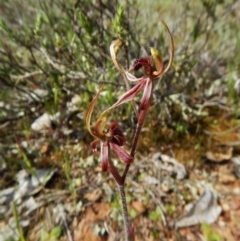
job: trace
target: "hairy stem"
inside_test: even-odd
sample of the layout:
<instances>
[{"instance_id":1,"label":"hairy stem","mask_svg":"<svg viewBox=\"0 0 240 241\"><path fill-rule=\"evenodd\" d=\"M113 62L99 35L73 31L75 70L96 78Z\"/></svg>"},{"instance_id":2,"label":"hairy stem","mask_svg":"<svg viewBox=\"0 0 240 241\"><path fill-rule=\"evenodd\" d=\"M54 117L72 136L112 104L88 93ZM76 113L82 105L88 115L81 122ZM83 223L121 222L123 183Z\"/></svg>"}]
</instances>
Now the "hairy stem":
<instances>
[{"instance_id":1,"label":"hairy stem","mask_svg":"<svg viewBox=\"0 0 240 241\"><path fill-rule=\"evenodd\" d=\"M109 171L112 175L118 185L121 185L122 183L122 178L116 168L113 164L114 163L110 163L109 161L109 168L108 166Z\"/></svg>"},{"instance_id":2,"label":"hairy stem","mask_svg":"<svg viewBox=\"0 0 240 241\"><path fill-rule=\"evenodd\" d=\"M133 142L131 152L130 154L133 158L136 150L136 149L138 141L142 127L142 125L137 124L136 133L135 131ZM130 164L127 164L125 167L124 174L123 172L122 178L124 184L125 182L126 176L130 167Z\"/></svg>"},{"instance_id":3,"label":"hairy stem","mask_svg":"<svg viewBox=\"0 0 240 241\"><path fill-rule=\"evenodd\" d=\"M130 226L130 222L129 222L127 206L125 192L125 186L124 184L122 185L118 185L121 201L122 207L123 219L124 223L125 235L125 240L127 241L131 241L132 237L129 236Z\"/></svg>"},{"instance_id":4,"label":"hairy stem","mask_svg":"<svg viewBox=\"0 0 240 241\"><path fill-rule=\"evenodd\" d=\"M111 157L110 151L108 153L109 163L108 169L114 178L118 186L120 195L123 216L125 233L125 241L132 241L132 236L133 236L132 232L128 232L130 231L130 225L128 215L127 205L126 201L125 190L125 185L123 181L123 179L120 175L118 171L112 162ZM108 148L110 149L109 142L108 144Z\"/></svg>"}]
</instances>

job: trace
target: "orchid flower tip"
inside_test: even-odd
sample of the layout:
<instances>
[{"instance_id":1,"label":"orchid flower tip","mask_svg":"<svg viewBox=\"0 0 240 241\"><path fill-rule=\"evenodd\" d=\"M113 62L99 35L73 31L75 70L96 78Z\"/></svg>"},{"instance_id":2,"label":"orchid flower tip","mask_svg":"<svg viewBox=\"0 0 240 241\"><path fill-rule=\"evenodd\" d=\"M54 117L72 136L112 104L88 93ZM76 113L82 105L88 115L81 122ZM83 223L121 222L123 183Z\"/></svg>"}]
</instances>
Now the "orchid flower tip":
<instances>
[{"instance_id":1,"label":"orchid flower tip","mask_svg":"<svg viewBox=\"0 0 240 241\"><path fill-rule=\"evenodd\" d=\"M150 49L152 57L153 56L160 56L159 51L156 49L151 47Z\"/></svg>"}]
</instances>

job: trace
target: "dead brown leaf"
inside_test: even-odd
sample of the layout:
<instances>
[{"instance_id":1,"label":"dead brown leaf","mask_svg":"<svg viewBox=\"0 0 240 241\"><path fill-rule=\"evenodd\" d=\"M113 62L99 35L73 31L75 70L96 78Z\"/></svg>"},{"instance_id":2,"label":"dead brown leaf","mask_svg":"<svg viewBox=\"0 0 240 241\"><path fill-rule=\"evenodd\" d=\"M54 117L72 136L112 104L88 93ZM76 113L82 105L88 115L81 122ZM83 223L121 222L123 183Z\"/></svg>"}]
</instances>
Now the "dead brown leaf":
<instances>
[{"instance_id":1,"label":"dead brown leaf","mask_svg":"<svg viewBox=\"0 0 240 241\"><path fill-rule=\"evenodd\" d=\"M49 152L51 148L50 144L46 144L42 145L42 146L40 150L40 153L43 154L47 154Z\"/></svg>"},{"instance_id":2,"label":"dead brown leaf","mask_svg":"<svg viewBox=\"0 0 240 241\"><path fill-rule=\"evenodd\" d=\"M108 241L108 236L105 235L103 236L98 235L94 234L94 226L99 223L106 221L111 209L110 205L106 203L96 203L89 207L88 207L82 218L74 231L74 241Z\"/></svg>"},{"instance_id":3,"label":"dead brown leaf","mask_svg":"<svg viewBox=\"0 0 240 241\"><path fill-rule=\"evenodd\" d=\"M88 200L89 201L94 202L98 200L101 196L102 194L102 190L100 189L96 189L98 190L95 190L91 192L87 192L84 196L84 198Z\"/></svg>"},{"instance_id":4,"label":"dead brown leaf","mask_svg":"<svg viewBox=\"0 0 240 241\"><path fill-rule=\"evenodd\" d=\"M146 208L143 204L142 202L138 201L133 201L132 204L132 206L138 213L139 214L143 213L146 209Z\"/></svg>"},{"instance_id":5,"label":"dead brown leaf","mask_svg":"<svg viewBox=\"0 0 240 241\"><path fill-rule=\"evenodd\" d=\"M235 180L235 178L232 174L228 173L221 173L223 174L219 175L219 181L224 184L229 184L234 182Z\"/></svg>"},{"instance_id":6,"label":"dead brown leaf","mask_svg":"<svg viewBox=\"0 0 240 241\"><path fill-rule=\"evenodd\" d=\"M228 148L228 149L226 153L216 152L208 151L206 154L206 158L211 161L216 162L222 162L228 160L230 160L232 157L233 148L232 147Z\"/></svg>"}]
</instances>

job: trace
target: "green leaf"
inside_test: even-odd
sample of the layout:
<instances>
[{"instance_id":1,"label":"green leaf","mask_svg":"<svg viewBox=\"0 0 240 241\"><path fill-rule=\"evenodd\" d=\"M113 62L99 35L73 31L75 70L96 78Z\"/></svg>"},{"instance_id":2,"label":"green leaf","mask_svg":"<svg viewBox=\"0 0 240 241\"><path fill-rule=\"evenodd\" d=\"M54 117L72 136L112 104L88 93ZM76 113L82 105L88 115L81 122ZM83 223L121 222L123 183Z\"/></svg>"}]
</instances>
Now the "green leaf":
<instances>
[{"instance_id":1,"label":"green leaf","mask_svg":"<svg viewBox=\"0 0 240 241\"><path fill-rule=\"evenodd\" d=\"M118 8L117 8L115 16L112 22L112 26L113 30L117 35L122 37L122 34L123 36L125 32L124 29L124 7L122 6L118 6Z\"/></svg>"},{"instance_id":2,"label":"green leaf","mask_svg":"<svg viewBox=\"0 0 240 241\"><path fill-rule=\"evenodd\" d=\"M173 215L174 214L176 210L176 206L173 204L169 204L165 206L167 213L170 213L168 214Z\"/></svg>"},{"instance_id":3,"label":"green leaf","mask_svg":"<svg viewBox=\"0 0 240 241\"><path fill-rule=\"evenodd\" d=\"M192 33L193 43L196 41L200 34L200 23L199 18L194 25Z\"/></svg>"},{"instance_id":4,"label":"green leaf","mask_svg":"<svg viewBox=\"0 0 240 241\"><path fill-rule=\"evenodd\" d=\"M55 238L59 238L61 236L62 230L60 226L57 226L53 228L50 233L51 238L54 237Z\"/></svg>"},{"instance_id":5,"label":"green leaf","mask_svg":"<svg viewBox=\"0 0 240 241\"><path fill-rule=\"evenodd\" d=\"M93 23L91 23L90 19L86 17L86 15L84 13L80 12L79 14L80 22L82 26L90 36L93 32L94 27Z\"/></svg>"},{"instance_id":6,"label":"green leaf","mask_svg":"<svg viewBox=\"0 0 240 241\"><path fill-rule=\"evenodd\" d=\"M150 212L149 215L150 220L152 221L156 221L160 219L161 219L161 211L159 206L157 206L155 210Z\"/></svg>"},{"instance_id":7,"label":"green leaf","mask_svg":"<svg viewBox=\"0 0 240 241\"><path fill-rule=\"evenodd\" d=\"M131 218L135 218L137 215L138 214L136 210L131 208L129 208L129 214Z\"/></svg>"},{"instance_id":8,"label":"green leaf","mask_svg":"<svg viewBox=\"0 0 240 241\"><path fill-rule=\"evenodd\" d=\"M214 230L213 230L211 226L205 223L202 223L201 225L201 229L205 238L209 241L222 241L223 239L223 237L218 233Z\"/></svg>"},{"instance_id":9,"label":"green leaf","mask_svg":"<svg viewBox=\"0 0 240 241\"><path fill-rule=\"evenodd\" d=\"M157 212L155 211L151 211L149 214L149 218L151 221L155 221L159 219L159 216Z\"/></svg>"}]
</instances>

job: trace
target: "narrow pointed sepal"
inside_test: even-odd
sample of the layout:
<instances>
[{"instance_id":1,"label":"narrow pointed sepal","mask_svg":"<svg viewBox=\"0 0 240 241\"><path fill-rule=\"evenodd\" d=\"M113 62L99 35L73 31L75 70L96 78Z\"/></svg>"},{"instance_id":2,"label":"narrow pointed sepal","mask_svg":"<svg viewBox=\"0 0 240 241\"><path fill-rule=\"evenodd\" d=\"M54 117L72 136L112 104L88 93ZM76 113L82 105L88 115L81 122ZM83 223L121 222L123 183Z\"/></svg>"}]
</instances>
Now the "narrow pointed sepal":
<instances>
[{"instance_id":1,"label":"narrow pointed sepal","mask_svg":"<svg viewBox=\"0 0 240 241\"><path fill-rule=\"evenodd\" d=\"M140 109L144 111L145 110L147 109L150 103L153 90L153 81L151 79L147 79L146 85L145 85L142 97L141 103L140 105Z\"/></svg>"},{"instance_id":2,"label":"narrow pointed sepal","mask_svg":"<svg viewBox=\"0 0 240 241\"><path fill-rule=\"evenodd\" d=\"M172 65L172 64L174 57L174 43L172 35L166 23L164 22L166 21L161 20L161 21L165 27L165 29L166 29L170 39L170 45L169 52L170 56L169 57L169 61L167 67L163 70L161 75L163 75L169 70Z\"/></svg>"},{"instance_id":3,"label":"narrow pointed sepal","mask_svg":"<svg viewBox=\"0 0 240 241\"><path fill-rule=\"evenodd\" d=\"M92 132L91 125L91 119L93 110L96 102L104 86L102 85L99 90L98 92L91 102L89 107L87 111L86 118L86 127L88 131L89 131L91 135L97 138L99 138L93 130Z\"/></svg>"},{"instance_id":4,"label":"narrow pointed sepal","mask_svg":"<svg viewBox=\"0 0 240 241\"><path fill-rule=\"evenodd\" d=\"M131 164L133 161L133 157L128 154L123 148L116 144L112 143L110 143L110 147L123 163L127 164Z\"/></svg>"},{"instance_id":5,"label":"narrow pointed sepal","mask_svg":"<svg viewBox=\"0 0 240 241\"><path fill-rule=\"evenodd\" d=\"M119 39L112 41L111 45L110 46L110 54L113 62L115 66L119 71L122 74L126 73L125 72L124 68L121 65L118 60L117 55L119 49L122 44L122 41Z\"/></svg>"},{"instance_id":6,"label":"narrow pointed sepal","mask_svg":"<svg viewBox=\"0 0 240 241\"><path fill-rule=\"evenodd\" d=\"M129 102L127 101L132 101L137 94L144 88L146 81L146 79L145 78L141 78L141 80L132 88L120 97L118 101L108 109L105 111L109 111L124 103Z\"/></svg>"}]
</instances>

